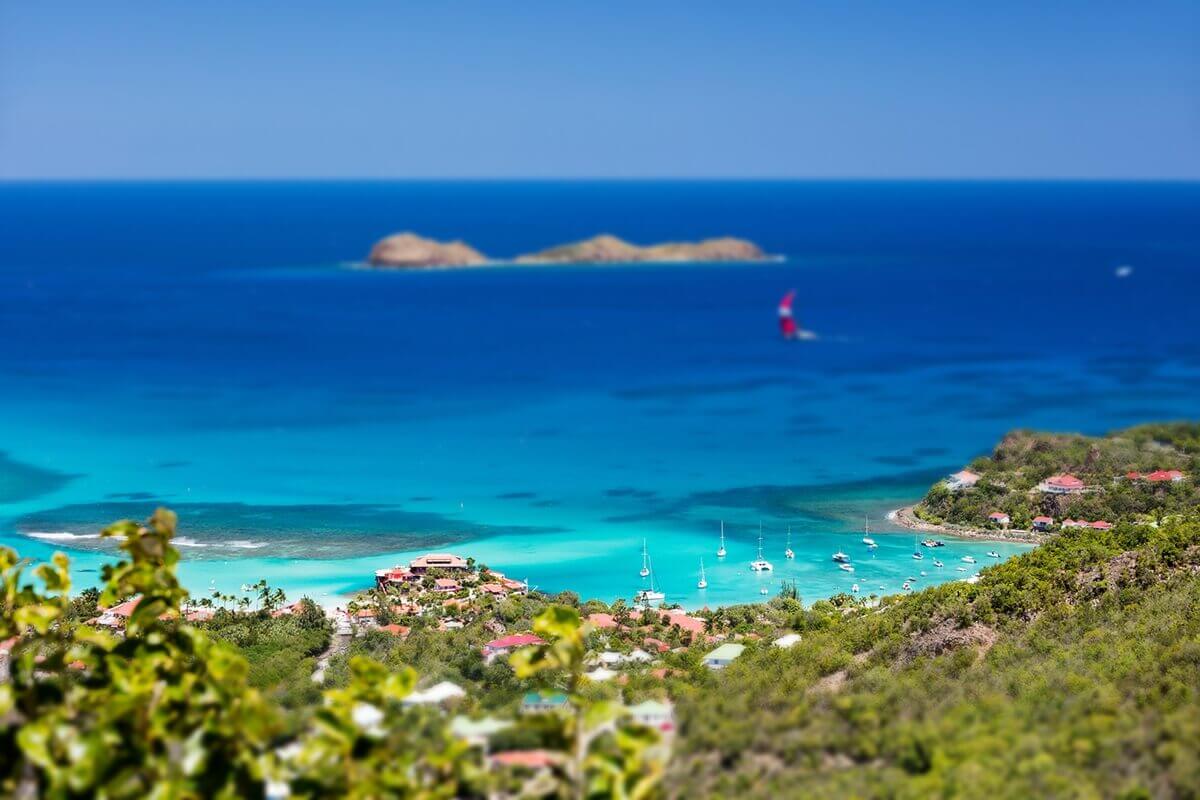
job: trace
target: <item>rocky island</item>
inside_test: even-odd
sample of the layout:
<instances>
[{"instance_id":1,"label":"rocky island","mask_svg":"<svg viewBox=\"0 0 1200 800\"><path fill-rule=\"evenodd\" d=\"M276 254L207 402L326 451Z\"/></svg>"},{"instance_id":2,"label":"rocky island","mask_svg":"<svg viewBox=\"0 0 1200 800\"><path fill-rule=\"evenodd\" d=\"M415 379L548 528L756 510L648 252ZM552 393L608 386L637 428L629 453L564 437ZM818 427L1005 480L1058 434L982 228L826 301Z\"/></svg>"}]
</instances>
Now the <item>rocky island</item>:
<instances>
[{"instance_id":1,"label":"rocky island","mask_svg":"<svg viewBox=\"0 0 1200 800\"><path fill-rule=\"evenodd\" d=\"M713 262L756 262L769 258L757 244L746 240L729 237L707 239L697 242L672 242L641 246L632 244L614 236L605 234L581 241L552 247L535 253L520 255L510 262L524 265ZM369 266L382 268L470 267L496 263L463 241L441 242L406 232L385 237L373 246L367 260Z\"/></svg>"},{"instance_id":2,"label":"rocky island","mask_svg":"<svg viewBox=\"0 0 1200 800\"><path fill-rule=\"evenodd\" d=\"M478 251L461 241L443 242L425 238L409 232L390 235L375 244L368 255L368 264L373 267L388 268L453 267L481 266L488 260Z\"/></svg>"},{"instance_id":3,"label":"rocky island","mask_svg":"<svg viewBox=\"0 0 1200 800\"><path fill-rule=\"evenodd\" d=\"M553 247L536 253L519 256L515 261L522 264L619 263L761 261L767 257L759 246L746 240L728 237L708 239L698 242L673 242L642 246L635 245L614 236L605 234L578 242Z\"/></svg>"}]
</instances>

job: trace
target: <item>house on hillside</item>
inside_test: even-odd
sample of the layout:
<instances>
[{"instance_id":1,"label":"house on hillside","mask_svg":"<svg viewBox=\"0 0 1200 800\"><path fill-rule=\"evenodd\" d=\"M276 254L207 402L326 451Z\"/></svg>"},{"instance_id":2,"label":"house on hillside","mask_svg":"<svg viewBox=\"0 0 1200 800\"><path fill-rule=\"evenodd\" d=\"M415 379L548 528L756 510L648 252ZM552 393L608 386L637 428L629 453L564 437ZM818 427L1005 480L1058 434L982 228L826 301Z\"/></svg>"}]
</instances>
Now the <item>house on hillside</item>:
<instances>
[{"instance_id":1,"label":"house on hillside","mask_svg":"<svg viewBox=\"0 0 1200 800\"><path fill-rule=\"evenodd\" d=\"M1044 531L1049 530L1052 526L1054 522L1052 517L1045 515L1039 515L1033 518L1032 524L1033 530Z\"/></svg>"},{"instance_id":2,"label":"house on hillside","mask_svg":"<svg viewBox=\"0 0 1200 800\"><path fill-rule=\"evenodd\" d=\"M674 731L675 725L673 710L673 705L669 702L653 700L648 700L625 709L633 723L667 733Z\"/></svg>"},{"instance_id":3,"label":"house on hillside","mask_svg":"<svg viewBox=\"0 0 1200 800\"><path fill-rule=\"evenodd\" d=\"M409 571L415 575L422 576L432 570L440 570L456 572L469 572L470 568L466 559L452 554L428 554L412 560L409 565Z\"/></svg>"},{"instance_id":4,"label":"house on hillside","mask_svg":"<svg viewBox=\"0 0 1200 800\"><path fill-rule=\"evenodd\" d=\"M951 475L946 478L945 483L946 487L951 491L957 491L975 486L981 478L981 476L969 470L964 469Z\"/></svg>"},{"instance_id":5,"label":"house on hillside","mask_svg":"<svg viewBox=\"0 0 1200 800\"><path fill-rule=\"evenodd\" d=\"M1007 513L1001 512L992 512L988 517L989 522L999 525L1007 528L1011 521L1010 517Z\"/></svg>"},{"instance_id":6,"label":"house on hillside","mask_svg":"<svg viewBox=\"0 0 1200 800\"><path fill-rule=\"evenodd\" d=\"M1038 485L1038 489L1043 492L1053 494L1075 494L1083 492L1086 488L1084 482L1073 475L1066 473L1052 476Z\"/></svg>"},{"instance_id":7,"label":"house on hillside","mask_svg":"<svg viewBox=\"0 0 1200 800\"><path fill-rule=\"evenodd\" d=\"M702 663L711 669L722 669L726 667L739 657L745 649L744 645L736 643L725 643L720 646L705 656Z\"/></svg>"},{"instance_id":8,"label":"house on hillside","mask_svg":"<svg viewBox=\"0 0 1200 800\"><path fill-rule=\"evenodd\" d=\"M520 708L520 714L530 714L547 713L566 709L568 705L568 699L565 693L559 692L534 691L526 694L522 700Z\"/></svg>"},{"instance_id":9,"label":"house on hillside","mask_svg":"<svg viewBox=\"0 0 1200 800\"><path fill-rule=\"evenodd\" d=\"M1155 483L1178 482L1184 480L1185 476L1180 470L1158 470L1145 475L1145 480Z\"/></svg>"},{"instance_id":10,"label":"house on hillside","mask_svg":"<svg viewBox=\"0 0 1200 800\"><path fill-rule=\"evenodd\" d=\"M482 652L485 659L489 663L498 657L504 656L516 648L529 645L540 645L546 643L541 638L531 633L525 633L505 636L488 642L482 646Z\"/></svg>"}]
</instances>

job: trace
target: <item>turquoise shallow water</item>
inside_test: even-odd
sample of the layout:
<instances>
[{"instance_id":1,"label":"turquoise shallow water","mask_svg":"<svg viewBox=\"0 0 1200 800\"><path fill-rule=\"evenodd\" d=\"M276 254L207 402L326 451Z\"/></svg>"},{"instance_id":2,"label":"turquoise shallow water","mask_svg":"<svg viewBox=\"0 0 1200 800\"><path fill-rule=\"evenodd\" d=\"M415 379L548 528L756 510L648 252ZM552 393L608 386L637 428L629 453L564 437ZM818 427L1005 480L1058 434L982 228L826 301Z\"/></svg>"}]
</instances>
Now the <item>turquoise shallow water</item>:
<instances>
[{"instance_id":1,"label":"turquoise shallow water","mask_svg":"<svg viewBox=\"0 0 1200 800\"><path fill-rule=\"evenodd\" d=\"M1197 295L1197 186L1126 184L331 184L77 185L0 187L0 211L11 224L0 251L0 540L38 558L64 546L85 571L107 557L93 533L106 521L168 505L180 511L185 579L194 590L232 590L259 579L327 601L369 584L374 571L430 549L454 549L544 589L612 599L638 590L641 541L648 540L660 588L688 607L757 600L788 578L808 600L860 584L864 591L959 577L960 556L1019 552L1017 546L958 541L938 553L946 568L911 560L912 536L890 529L883 517L1018 425L1097 432L1147 419L1196 416L1200 355L1189 309ZM467 239L497 257L607 229L640 241L727 233L754 238L786 263L376 274L342 267L377 237L400 227ZM822 334L817 342L785 345L774 336L773 304L792 287L800 289L800 321ZM759 578L748 571L761 519L775 574ZM871 558L858 541L867 514L881 546ZM730 555L720 564L714 555L719 520L726 520ZM855 557L855 575L839 572L828 557L839 548ZM703 594L694 589L701 555L711 584ZM789 523L797 560L781 556Z\"/></svg>"}]
</instances>

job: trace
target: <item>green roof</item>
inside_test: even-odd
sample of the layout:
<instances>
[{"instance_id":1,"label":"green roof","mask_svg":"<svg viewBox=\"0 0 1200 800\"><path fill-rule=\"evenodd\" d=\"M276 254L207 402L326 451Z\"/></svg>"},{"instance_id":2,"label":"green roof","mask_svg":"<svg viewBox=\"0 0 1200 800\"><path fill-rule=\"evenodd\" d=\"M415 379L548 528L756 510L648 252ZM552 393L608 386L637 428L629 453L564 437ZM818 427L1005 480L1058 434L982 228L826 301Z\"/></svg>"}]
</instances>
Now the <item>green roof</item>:
<instances>
[{"instance_id":1,"label":"green roof","mask_svg":"<svg viewBox=\"0 0 1200 800\"><path fill-rule=\"evenodd\" d=\"M720 646L716 649L705 656L705 660L735 660L744 650L746 646L736 643L727 643Z\"/></svg>"},{"instance_id":2,"label":"green roof","mask_svg":"<svg viewBox=\"0 0 1200 800\"><path fill-rule=\"evenodd\" d=\"M567 696L560 692L535 692L528 692L523 699L523 703L527 705L536 704L549 704L559 705L567 703Z\"/></svg>"}]
</instances>

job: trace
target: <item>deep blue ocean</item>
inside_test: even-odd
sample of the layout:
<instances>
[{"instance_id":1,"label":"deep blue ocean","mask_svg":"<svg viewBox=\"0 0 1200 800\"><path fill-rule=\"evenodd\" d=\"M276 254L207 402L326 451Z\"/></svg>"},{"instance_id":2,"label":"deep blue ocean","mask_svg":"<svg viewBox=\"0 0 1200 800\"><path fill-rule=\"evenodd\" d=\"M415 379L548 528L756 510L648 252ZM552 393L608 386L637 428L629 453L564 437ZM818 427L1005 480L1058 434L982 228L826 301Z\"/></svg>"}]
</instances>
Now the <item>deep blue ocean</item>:
<instances>
[{"instance_id":1,"label":"deep blue ocean","mask_svg":"<svg viewBox=\"0 0 1200 800\"><path fill-rule=\"evenodd\" d=\"M93 570L112 552L93 535L103 523L168 505L180 512L185 578L195 592L232 591L259 578L328 603L371 582L373 571L436 547L470 555L543 589L613 599L639 589L640 550L646 539L660 589L687 606L756 600L788 579L810 600L860 584L865 592L958 577L958 555L1019 552L1019 546L952 542L939 573L910 559L913 541L883 518L1017 426L1097 433L1143 421L1200 416L1200 183L575 182L0 184L0 542L38 559L65 547L80 570ZM750 238L786 260L768 264L496 268L454 271L378 272L354 268L377 238L402 230L465 240L496 259L607 231L638 243L729 235ZM776 336L775 303L795 287L799 320L820 339L786 344ZM749 573L761 522L773 576ZM828 557L839 547L854 556L856 574L836 571ZM882 545L871 557L858 542L866 516ZM726 521L730 557L715 559L719 520ZM701 556L711 587L694 588ZM782 558L789 524L796 561Z\"/></svg>"}]
</instances>

